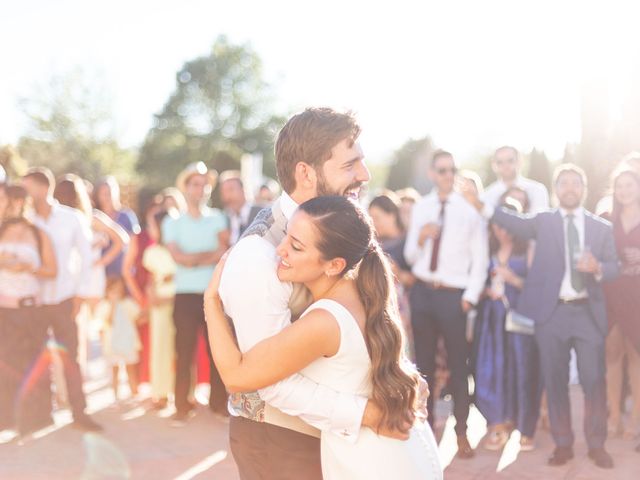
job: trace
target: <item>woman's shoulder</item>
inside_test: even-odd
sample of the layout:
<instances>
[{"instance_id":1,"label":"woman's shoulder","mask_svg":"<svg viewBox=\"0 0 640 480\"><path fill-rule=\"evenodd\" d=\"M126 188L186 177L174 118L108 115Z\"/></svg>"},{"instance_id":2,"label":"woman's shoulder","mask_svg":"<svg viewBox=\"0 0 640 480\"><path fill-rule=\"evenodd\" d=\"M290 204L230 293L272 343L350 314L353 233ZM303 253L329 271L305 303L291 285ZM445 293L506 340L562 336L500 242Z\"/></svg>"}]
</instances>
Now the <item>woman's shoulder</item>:
<instances>
[{"instance_id":1,"label":"woman's shoulder","mask_svg":"<svg viewBox=\"0 0 640 480\"><path fill-rule=\"evenodd\" d=\"M354 315L348 307L343 302L333 299L325 298L314 302L307 310L304 316L313 315L316 321L337 324L341 330L345 328L345 326L357 326L358 323Z\"/></svg>"}]
</instances>

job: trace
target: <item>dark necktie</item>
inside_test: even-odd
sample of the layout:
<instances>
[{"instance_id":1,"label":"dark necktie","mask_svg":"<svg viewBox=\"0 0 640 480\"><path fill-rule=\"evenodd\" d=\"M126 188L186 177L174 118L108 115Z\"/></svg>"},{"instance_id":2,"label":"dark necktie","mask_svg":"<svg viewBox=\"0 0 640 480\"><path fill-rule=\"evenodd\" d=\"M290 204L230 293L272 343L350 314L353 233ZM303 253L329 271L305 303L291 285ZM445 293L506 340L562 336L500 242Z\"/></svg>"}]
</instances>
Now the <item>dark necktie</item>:
<instances>
[{"instance_id":1,"label":"dark necktie","mask_svg":"<svg viewBox=\"0 0 640 480\"><path fill-rule=\"evenodd\" d=\"M441 206L439 214L440 231L437 237L433 241L433 245L430 263L430 271L433 272L437 270L440 245L443 230L444 226L444 216L445 212L446 200L441 200Z\"/></svg>"},{"instance_id":2,"label":"dark necktie","mask_svg":"<svg viewBox=\"0 0 640 480\"><path fill-rule=\"evenodd\" d=\"M581 272L576 269L576 264L578 260L577 256L580 251L580 242L578 230L574 221L575 217L574 214L568 214L567 217L568 224L567 225L567 239L569 254L571 269L571 284L576 292L581 292L584 288L584 280Z\"/></svg>"}]
</instances>

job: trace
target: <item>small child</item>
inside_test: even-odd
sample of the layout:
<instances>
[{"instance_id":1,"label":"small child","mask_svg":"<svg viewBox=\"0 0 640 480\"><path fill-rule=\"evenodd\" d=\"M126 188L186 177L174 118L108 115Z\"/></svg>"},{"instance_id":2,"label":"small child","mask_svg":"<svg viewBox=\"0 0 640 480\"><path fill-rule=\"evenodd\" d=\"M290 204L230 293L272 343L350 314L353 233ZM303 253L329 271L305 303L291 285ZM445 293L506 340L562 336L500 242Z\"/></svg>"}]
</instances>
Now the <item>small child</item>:
<instances>
[{"instance_id":1,"label":"small child","mask_svg":"<svg viewBox=\"0 0 640 480\"><path fill-rule=\"evenodd\" d=\"M106 298L100 302L96 308L96 316L103 320L103 353L108 362L112 365L113 371L112 387L113 387L115 400L118 401L118 379L119 369L124 362L132 397L138 394L138 371L139 353L141 345L136 324L142 313L137 303L131 298L126 296L126 290L123 278L109 278L106 287Z\"/></svg>"}]
</instances>

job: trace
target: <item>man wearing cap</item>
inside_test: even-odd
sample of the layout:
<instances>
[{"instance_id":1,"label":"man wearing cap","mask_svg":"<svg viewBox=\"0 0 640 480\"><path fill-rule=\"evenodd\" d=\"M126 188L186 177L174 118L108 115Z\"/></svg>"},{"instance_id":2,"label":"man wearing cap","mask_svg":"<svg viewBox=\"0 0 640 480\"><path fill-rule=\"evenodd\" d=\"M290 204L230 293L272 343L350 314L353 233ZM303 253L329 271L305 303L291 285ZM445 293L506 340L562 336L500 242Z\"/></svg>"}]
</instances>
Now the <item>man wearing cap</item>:
<instances>
[{"instance_id":1,"label":"man wearing cap","mask_svg":"<svg viewBox=\"0 0 640 480\"><path fill-rule=\"evenodd\" d=\"M178 266L175 277L176 291L173 316L176 332L176 369L175 400L176 412L172 419L172 426L183 426L194 410L194 405L188 400L191 381L191 368L199 330L206 327L203 311L203 295L216 264L229 245L226 219L223 213L206 205L216 181L217 175L215 171L209 170L202 161L190 165L179 174L176 184L183 194L187 203L187 210L176 218L167 217L162 225L162 238ZM227 397L225 388L211 359L211 354L208 349L211 373L211 398L210 405L213 411L222 415L227 415Z\"/></svg>"}]
</instances>

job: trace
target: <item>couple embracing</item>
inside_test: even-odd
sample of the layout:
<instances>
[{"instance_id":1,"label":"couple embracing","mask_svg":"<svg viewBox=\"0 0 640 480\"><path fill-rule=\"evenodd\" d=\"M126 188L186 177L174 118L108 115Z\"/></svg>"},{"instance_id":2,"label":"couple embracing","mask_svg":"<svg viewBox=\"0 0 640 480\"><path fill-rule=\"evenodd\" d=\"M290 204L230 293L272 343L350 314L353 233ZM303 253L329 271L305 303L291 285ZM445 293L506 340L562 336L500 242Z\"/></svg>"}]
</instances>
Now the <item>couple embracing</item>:
<instances>
[{"instance_id":1,"label":"couple embracing","mask_svg":"<svg viewBox=\"0 0 640 480\"><path fill-rule=\"evenodd\" d=\"M205 295L205 309L213 358L231 395L230 445L242 479L442 479L442 471L433 434L420 412L420 404L426 400L425 386L418 373L403 355L403 337L396 308L392 274L376 238L369 216L353 201L370 177L357 139L361 130L353 116L326 108L313 108L293 116L281 130L276 143L276 165L283 192L273 206L262 211L224 261L219 264Z\"/></svg>"}]
</instances>

